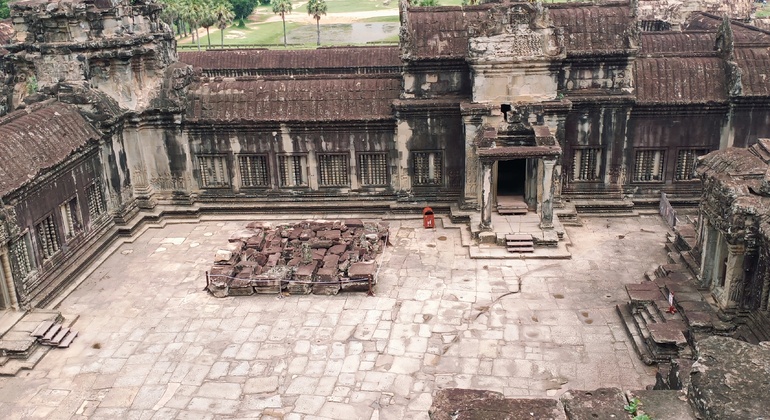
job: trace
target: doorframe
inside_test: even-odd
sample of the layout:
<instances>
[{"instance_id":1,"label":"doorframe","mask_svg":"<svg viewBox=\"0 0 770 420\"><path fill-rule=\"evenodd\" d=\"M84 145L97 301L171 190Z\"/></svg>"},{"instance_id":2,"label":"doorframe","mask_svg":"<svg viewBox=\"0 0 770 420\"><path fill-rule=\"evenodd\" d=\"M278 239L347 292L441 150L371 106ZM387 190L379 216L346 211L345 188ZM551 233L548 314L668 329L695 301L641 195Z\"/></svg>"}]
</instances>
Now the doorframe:
<instances>
[{"instance_id":1,"label":"doorframe","mask_svg":"<svg viewBox=\"0 0 770 420\"><path fill-rule=\"evenodd\" d=\"M524 189L523 194L524 201L526 202L531 193L529 183L529 178L530 158L512 158L510 159L501 159L494 162L493 166L492 177L493 191L492 198L496 204L497 200L499 187L499 164L502 162L509 162L517 160L524 160L523 171L524 180L522 181Z\"/></svg>"}]
</instances>

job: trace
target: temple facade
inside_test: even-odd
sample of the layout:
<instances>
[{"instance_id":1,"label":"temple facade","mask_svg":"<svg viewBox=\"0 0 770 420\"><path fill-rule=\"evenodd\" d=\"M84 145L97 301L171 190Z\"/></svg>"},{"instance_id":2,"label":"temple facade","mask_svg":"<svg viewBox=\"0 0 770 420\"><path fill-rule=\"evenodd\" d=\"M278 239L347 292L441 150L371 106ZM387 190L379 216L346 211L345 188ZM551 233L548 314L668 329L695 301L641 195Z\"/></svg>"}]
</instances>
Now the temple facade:
<instances>
[{"instance_id":1,"label":"temple facade","mask_svg":"<svg viewBox=\"0 0 770 420\"><path fill-rule=\"evenodd\" d=\"M751 147L770 135L770 32L748 24L743 2L700 1L675 10L666 2L628 0L545 4L522 1L487 1L475 6L424 8L400 4L401 38L398 46L321 48L313 50L223 50L177 53L170 29L159 19L160 7L151 0L14 1L11 21L0 22L0 229L0 307L25 307L45 304L78 273L84 263L118 235L128 234L143 220L170 215L192 217L208 212L233 213L285 211L419 212L426 204L439 212L477 216L479 230L489 229L492 215L503 201L538 215L541 229L552 230L558 214L604 211L632 213L635 208L656 206L662 191L677 205L696 205L702 196L701 182L694 170L698 158L718 149ZM735 20L713 14L731 12Z\"/></svg>"}]
</instances>

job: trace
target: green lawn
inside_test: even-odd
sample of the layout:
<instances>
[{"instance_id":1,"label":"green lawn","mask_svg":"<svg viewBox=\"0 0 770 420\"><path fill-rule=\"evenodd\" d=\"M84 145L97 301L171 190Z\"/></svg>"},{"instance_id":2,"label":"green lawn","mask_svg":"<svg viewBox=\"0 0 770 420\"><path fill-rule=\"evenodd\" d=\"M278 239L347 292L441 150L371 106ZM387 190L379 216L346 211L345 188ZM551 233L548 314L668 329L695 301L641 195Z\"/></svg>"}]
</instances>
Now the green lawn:
<instances>
[{"instance_id":1,"label":"green lawn","mask_svg":"<svg viewBox=\"0 0 770 420\"><path fill-rule=\"evenodd\" d=\"M282 22L275 22L263 23L255 25L249 25L245 28L239 28L233 25L225 30L225 45L246 45L253 44L258 45L279 44L283 44L283 31ZM217 31L211 35L211 41L212 45L220 45L220 33ZM287 22L286 27L287 33L301 25L299 24ZM207 39L205 35L201 37L201 45L207 45ZM198 45L195 43L191 42L187 42L183 45Z\"/></svg>"},{"instance_id":2,"label":"green lawn","mask_svg":"<svg viewBox=\"0 0 770 420\"><path fill-rule=\"evenodd\" d=\"M387 5L385 0L326 0L328 10L326 12L331 13L358 12L364 11L383 10L392 10L398 8L398 0L388 0ZM300 7L305 14L306 12L306 6L304 5Z\"/></svg>"},{"instance_id":3,"label":"green lawn","mask_svg":"<svg viewBox=\"0 0 770 420\"><path fill-rule=\"evenodd\" d=\"M770 6L764 6L766 7L758 8L758 9L756 13L756 17L759 18L765 18L770 17Z\"/></svg>"}]
</instances>

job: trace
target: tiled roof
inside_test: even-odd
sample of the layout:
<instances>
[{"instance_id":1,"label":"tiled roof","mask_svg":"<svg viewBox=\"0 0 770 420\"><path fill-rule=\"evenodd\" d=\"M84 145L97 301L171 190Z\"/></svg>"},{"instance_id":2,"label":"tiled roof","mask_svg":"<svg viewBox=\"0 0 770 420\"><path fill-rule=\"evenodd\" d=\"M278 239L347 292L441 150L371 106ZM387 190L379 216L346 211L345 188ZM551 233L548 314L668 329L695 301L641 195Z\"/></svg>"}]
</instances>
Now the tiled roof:
<instances>
[{"instance_id":1,"label":"tiled roof","mask_svg":"<svg viewBox=\"0 0 770 420\"><path fill-rule=\"evenodd\" d=\"M83 146L90 140L100 139L100 134L86 122L75 106L55 103L29 113L23 110L15 112L0 119L0 197L20 187L37 176L41 171L50 168L66 159L72 152Z\"/></svg>"},{"instance_id":2,"label":"tiled roof","mask_svg":"<svg viewBox=\"0 0 770 420\"><path fill-rule=\"evenodd\" d=\"M399 97L401 89L401 81L399 77L365 77L353 77L330 78L278 79L264 78L260 79L216 82L208 81L197 82L191 85L188 95L189 101L186 116L187 121L205 123L271 121L333 121L380 120L393 118L391 102Z\"/></svg>"},{"instance_id":3,"label":"tiled roof","mask_svg":"<svg viewBox=\"0 0 770 420\"><path fill-rule=\"evenodd\" d=\"M736 21L732 21L731 26L735 43L740 44L766 44L770 43L770 33L754 26L744 24ZM716 31L723 22L723 18L718 16L707 13L694 13L691 17L688 22L687 28L691 30L703 30Z\"/></svg>"},{"instance_id":4,"label":"tiled roof","mask_svg":"<svg viewBox=\"0 0 770 420\"><path fill-rule=\"evenodd\" d=\"M564 28L565 43L567 47L567 54L587 54L593 52L621 51L628 48L627 39L630 30L635 24L634 19L631 15L631 8L627 5L599 6L595 5L562 3L560 4L548 4L551 19L555 26Z\"/></svg>"},{"instance_id":5,"label":"tiled roof","mask_svg":"<svg viewBox=\"0 0 770 420\"><path fill-rule=\"evenodd\" d=\"M12 37L14 33L14 29L12 23L10 19L0 20L0 57L1 57L7 54L7 50L6 50L1 46L9 44Z\"/></svg>"},{"instance_id":6,"label":"tiled roof","mask_svg":"<svg viewBox=\"0 0 770 420\"><path fill-rule=\"evenodd\" d=\"M674 57L666 58L639 58L634 62L635 69L637 101L641 103L696 103L723 102L727 100L725 63L720 59L715 57L692 57L688 58Z\"/></svg>"},{"instance_id":7,"label":"tiled roof","mask_svg":"<svg viewBox=\"0 0 770 420\"><path fill-rule=\"evenodd\" d=\"M464 58L468 48L468 33L467 28L471 23L479 22L487 16L487 6L472 6L470 7L444 7L436 8L410 7L408 14L408 28L410 47L409 55L413 58Z\"/></svg>"},{"instance_id":8,"label":"tiled roof","mask_svg":"<svg viewBox=\"0 0 770 420\"><path fill-rule=\"evenodd\" d=\"M14 30L12 23L10 19L0 20L0 45L5 45L9 43L12 37Z\"/></svg>"},{"instance_id":9,"label":"tiled roof","mask_svg":"<svg viewBox=\"0 0 770 420\"><path fill-rule=\"evenodd\" d=\"M667 32L646 32L641 34L641 54L692 54L715 53L716 32L705 31Z\"/></svg>"},{"instance_id":10,"label":"tiled roof","mask_svg":"<svg viewBox=\"0 0 770 420\"><path fill-rule=\"evenodd\" d=\"M325 48L306 50L276 50L258 49L236 50L216 50L196 52L179 52L179 60L196 68L209 69L285 69L359 67L392 67L401 65L400 52L398 47L347 47Z\"/></svg>"},{"instance_id":11,"label":"tiled roof","mask_svg":"<svg viewBox=\"0 0 770 420\"><path fill-rule=\"evenodd\" d=\"M741 148L730 148L722 150L714 151L700 158L697 167L697 172L701 174L708 174L712 176L719 174L725 174L734 177L746 176L751 177L759 177L763 176L767 169L767 165L760 159L747 149Z\"/></svg>"},{"instance_id":12,"label":"tiled roof","mask_svg":"<svg viewBox=\"0 0 770 420\"><path fill-rule=\"evenodd\" d=\"M747 48L736 48L734 51L735 59L742 71L741 80L744 96L770 96L770 47Z\"/></svg>"}]
</instances>

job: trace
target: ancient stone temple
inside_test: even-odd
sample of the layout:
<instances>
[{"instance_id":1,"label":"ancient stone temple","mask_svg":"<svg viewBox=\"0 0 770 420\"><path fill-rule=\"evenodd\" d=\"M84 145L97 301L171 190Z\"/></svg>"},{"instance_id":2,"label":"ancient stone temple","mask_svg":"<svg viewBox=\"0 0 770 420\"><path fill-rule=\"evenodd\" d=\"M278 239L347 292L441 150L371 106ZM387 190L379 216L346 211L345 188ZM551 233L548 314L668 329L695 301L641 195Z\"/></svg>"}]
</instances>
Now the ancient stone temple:
<instances>
[{"instance_id":1,"label":"ancient stone temple","mask_svg":"<svg viewBox=\"0 0 770 420\"><path fill-rule=\"evenodd\" d=\"M698 247L701 257L701 269L700 276L701 286L709 289L722 309L729 313L752 311L766 315L770 308L770 139L762 139L748 149L731 148L711 153L703 158L696 169L704 183L703 199L700 208Z\"/></svg>"},{"instance_id":2,"label":"ancient stone temple","mask_svg":"<svg viewBox=\"0 0 770 420\"><path fill-rule=\"evenodd\" d=\"M400 46L323 48L291 51L243 50L176 53L175 41L154 0L14 1L11 20L0 23L0 182L0 260L3 264L1 306L42 305L117 235L130 232L146 218L224 212L336 210L417 213L426 205L473 221L475 231L489 229L495 208L507 207L536 216L541 230L553 232L557 213L594 212L632 213L635 208L656 206L662 191L677 205L695 205L701 198L701 185L693 170L697 157L719 149L751 146L770 135L770 32L747 23L746 2L687 2L609 0L547 4L498 0L465 7L415 8L402 1Z\"/></svg>"}]
</instances>

